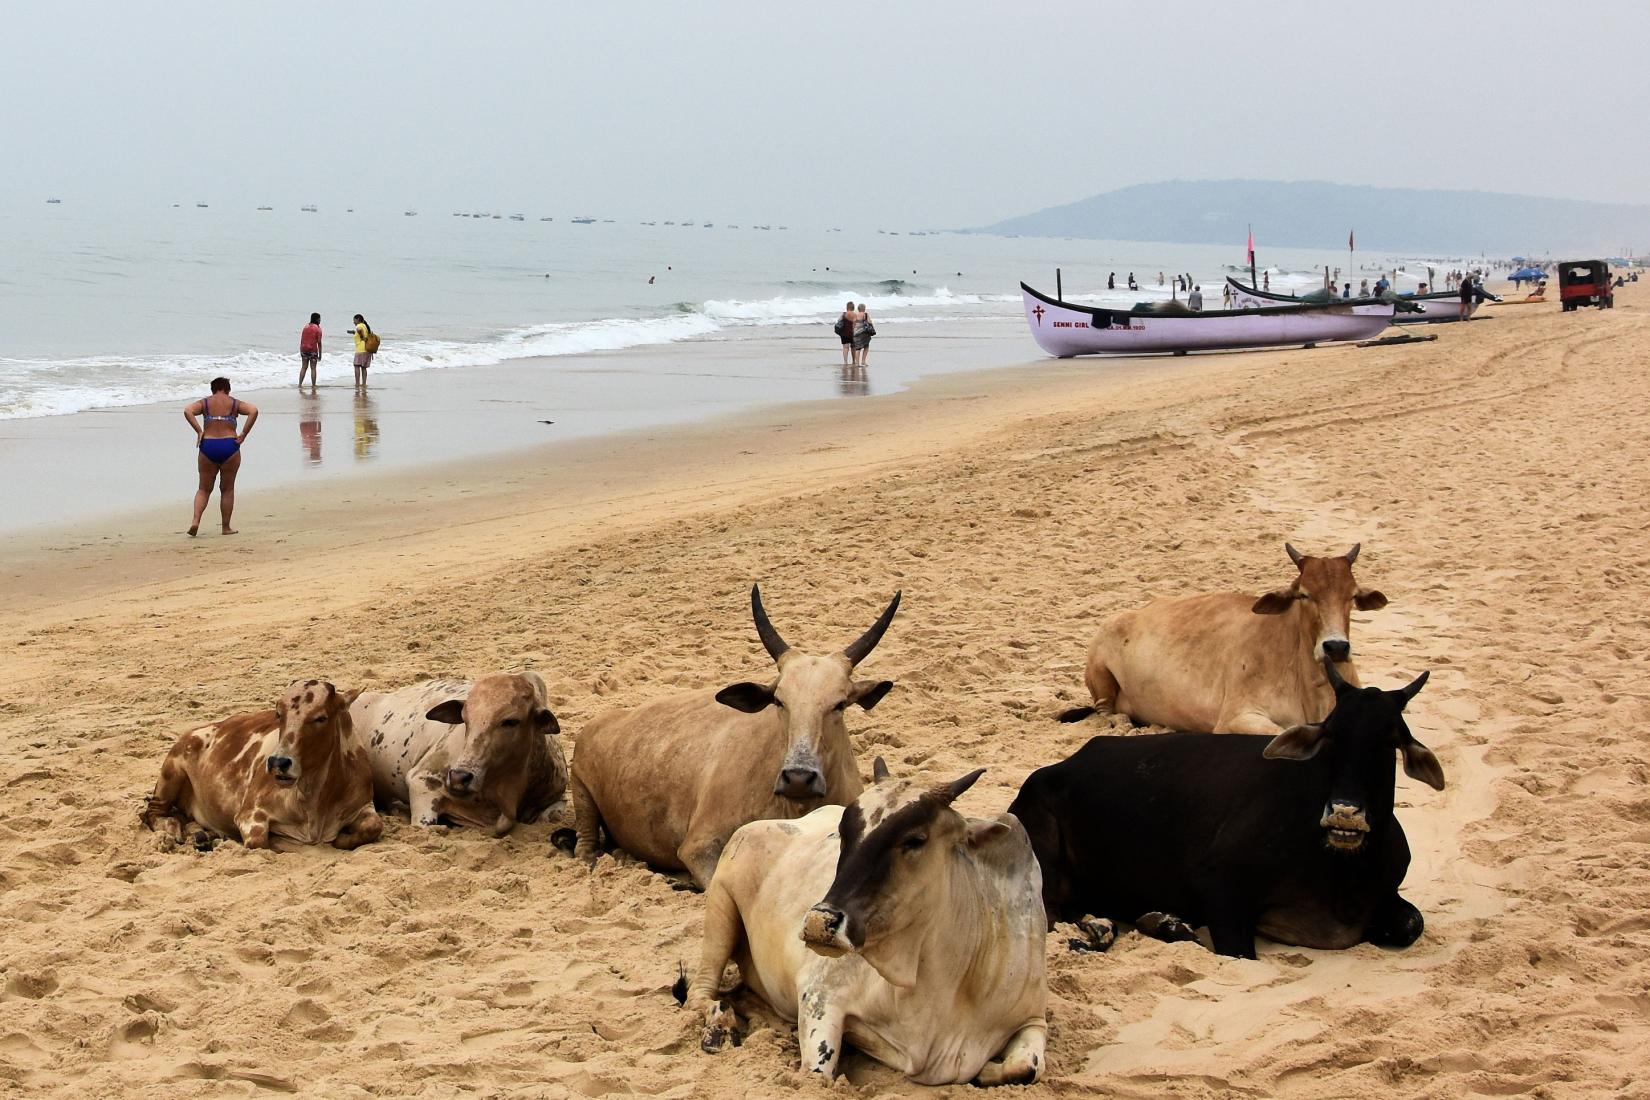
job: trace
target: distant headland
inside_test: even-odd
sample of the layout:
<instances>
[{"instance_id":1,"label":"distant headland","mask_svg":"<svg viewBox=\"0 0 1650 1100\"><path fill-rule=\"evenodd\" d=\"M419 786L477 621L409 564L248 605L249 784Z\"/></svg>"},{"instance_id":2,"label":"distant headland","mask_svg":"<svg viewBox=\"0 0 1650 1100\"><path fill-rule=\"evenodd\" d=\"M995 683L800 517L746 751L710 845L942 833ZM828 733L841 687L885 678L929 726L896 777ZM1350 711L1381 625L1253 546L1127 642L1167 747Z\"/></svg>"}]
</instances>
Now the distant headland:
<instances>
[{"instance_id":1,"label":"distant headland","mask_svg":"<svg viewBox=\"0 0 1650 1100\"><path fill-rule=\"evenodd\" d=\"M1588 250L1610 255L1650 251L1650 206L1538 197L1482 191L1430 190L1347 185L1309 181L1223 180L1177 180L1133 186L964 231L1005 235L1074 237L1198 244L1243 244L1251 224L1259 247L1345 248L1349 231L1356 231L1358 249L1447 251L1465 255L1486 253L1503 255Z\"/></svg>"}]
</instances>

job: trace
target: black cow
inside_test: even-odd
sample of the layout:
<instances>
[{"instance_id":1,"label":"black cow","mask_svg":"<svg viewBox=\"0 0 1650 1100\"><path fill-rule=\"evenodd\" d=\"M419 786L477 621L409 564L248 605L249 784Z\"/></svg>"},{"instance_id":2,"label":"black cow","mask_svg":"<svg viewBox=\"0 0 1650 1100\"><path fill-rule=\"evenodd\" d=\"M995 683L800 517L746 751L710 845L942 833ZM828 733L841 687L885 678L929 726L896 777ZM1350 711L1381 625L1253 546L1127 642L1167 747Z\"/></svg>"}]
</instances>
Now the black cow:
<instances>
[{"instance_id":1,"label":"black cow","mask_svg":"<svg viewBox=\"0 0 1650 1100\"><path fill-rule=\"evenodd\" d=\"M1419 937L1425 924L1419 911L1397 893L1411 858L1404 832L1394 814L1395 751L1403 756L1405 773L1441 791L1445 781L1438 759L1411 736L1401 712L1427 680L1427 672L1399 692L1350 686L1326 663L1336 706L1323 723L1293 727L1277 735L1179 733L1096 737L1065 761L1030 774L1009 810L1026 828L1042 869L1048 919L1074 921L1091 914L1126 922L1167 940L1192 938L1192 929L1207 925L1216 952L1253 959L1257 932L1281 943L1338 950L1364 941L1405 948Z\"/></svg>"}]
</instances>

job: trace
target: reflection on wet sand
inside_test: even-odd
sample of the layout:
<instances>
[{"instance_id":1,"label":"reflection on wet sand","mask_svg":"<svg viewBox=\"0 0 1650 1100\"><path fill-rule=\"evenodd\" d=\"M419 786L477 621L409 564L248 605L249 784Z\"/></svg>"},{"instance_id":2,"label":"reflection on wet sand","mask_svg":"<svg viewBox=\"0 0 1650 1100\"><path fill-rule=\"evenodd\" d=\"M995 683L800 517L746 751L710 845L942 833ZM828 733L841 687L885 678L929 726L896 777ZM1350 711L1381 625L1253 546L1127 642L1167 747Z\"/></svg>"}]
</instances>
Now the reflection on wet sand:
<instances>
[{"instance_id":1,"label":"reflection on wet sand","mask_svg":"<svg viewBox=\"0 0 1650 1100\"><path fill-rule=\"evenodd\" d=\"M354 394L354 453L357 460L365 460L370 459L379 439L379 429L374 409L373 401L366 390L360 389Z\"/></svg>"},{"instance_id":2,"label":"reflection on wet sand","mask_svg":"<svg viewBox=\"0 0 1650 1100\"><path fill-rule=\"evenodd\" d=\"M867 366L859 365L844 365L840 368L839 383L839 394L843 396L867 396L870 391Z\"/></svg>"},{"instance_id":3,"label":"reflection on wet sand","mask_svg":"<svg viewBox=\"0 0 1650 1100\"><path fill-rule=\"evenodd\" d=\"M308 467L320 466L322 459L322 427L320 402L313 390L308 396L300 395L299 423L300 443L304 465Z\"/></svg>"}]
</instances>

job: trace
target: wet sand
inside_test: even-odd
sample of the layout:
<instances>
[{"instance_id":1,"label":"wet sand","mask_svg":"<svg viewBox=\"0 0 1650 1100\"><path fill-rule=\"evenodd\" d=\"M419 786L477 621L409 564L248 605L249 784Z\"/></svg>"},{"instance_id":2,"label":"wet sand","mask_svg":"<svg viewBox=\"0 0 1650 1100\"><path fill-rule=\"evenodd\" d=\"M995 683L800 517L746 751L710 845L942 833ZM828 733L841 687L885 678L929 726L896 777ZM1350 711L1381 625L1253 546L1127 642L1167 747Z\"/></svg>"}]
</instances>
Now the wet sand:
<instances>
[{"instance_id":1,"label":"wet sand","mask_svg":"<svg viewBox=\"0 0 1650 1100\"><path fill-rule=\"evenodd\" d=\"M134 818L171 740L190 724L263 705L298 675L378 688L433 674L531 665L547 677L569 750L594 712L677 689L766 675L744 599L759 579L778 628L801 647L837 645L861 631L896 587L906 603L865 670L899 685L875 712L849 721L864 771L878 753L897 771L951 776L987 766L964 809L998 813L1030 770L1066 755L1102 726L1061 726L1050 714L1082 699L1082 653L1100 620L1158 594L1230 588L1258 593L1290 577L1282 542L1325 553L1362 541L1358 578L1393 601L1353 625L1364 680L1390 688L1432 669L1409 719L1449 776L1442 794L1400 777L1399 810L1416 854L1404 892L1427 916L1427 933L1412 949L1322 952L1265 945L1254 962L1125 934L1108 955L1073 955L1051 936L1049 1077L1029 1095L1639 1095L1650 1032L1650 760L1645 749L1650 432L1646 299L1633 286L1610 312L1507 307L1422 345L1032 366L927 379L901 395L750 411L708 425L641 430L521 453L504 475L493 462L447 464L260 499L234 539L183 540L162 526L7 542L0 597L12 611L0 650L0 943L0 1080L42 1094L231 1095L825 1095L797 1072L794 1034L759 1011L745 1046L711 1058L697 1051L698 1026L667 994L679 961L696 958L701 901L627 859L604 858L593 874L548 846L549 822L500 840L391 822L381 842L355 851L164 853ZM850 1054L843 1089L865 1097L927 1093L884 1068Z\"/></svg>"}]
</instances>

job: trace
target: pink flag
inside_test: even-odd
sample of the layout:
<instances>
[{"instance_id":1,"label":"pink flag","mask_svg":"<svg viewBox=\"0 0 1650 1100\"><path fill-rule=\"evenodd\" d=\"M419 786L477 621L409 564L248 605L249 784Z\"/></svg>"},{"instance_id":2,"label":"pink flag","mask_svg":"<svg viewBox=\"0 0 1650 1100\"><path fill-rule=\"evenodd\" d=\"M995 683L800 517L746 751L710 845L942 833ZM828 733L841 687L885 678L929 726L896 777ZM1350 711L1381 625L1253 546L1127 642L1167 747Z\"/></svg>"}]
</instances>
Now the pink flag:
<instances>
[{"instance_id":1,"label":"pink flag","mask_svg":"<svg viewBox=\"0 0 1650 1100\"><path fill-rule=\"evenodd\" d=\"M1248 233L1247 247L1248 259L1253 264L1255 250L1252 229Z\"/></svg>"},{"instance_id":2,"label":"pink flag","mask_svg":"<svg viewBox=\"0 0 1650 1100\"><path fill-rule=\"evenodd\" d=\"M1355 240L1354 231L1349 231L1349 241L1348 245L1349 251L1355 251Z\"/></svg>"}]
</instances>

